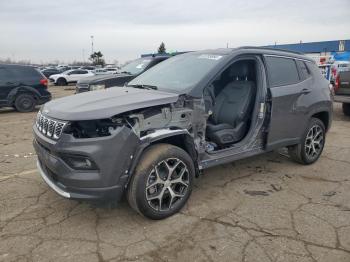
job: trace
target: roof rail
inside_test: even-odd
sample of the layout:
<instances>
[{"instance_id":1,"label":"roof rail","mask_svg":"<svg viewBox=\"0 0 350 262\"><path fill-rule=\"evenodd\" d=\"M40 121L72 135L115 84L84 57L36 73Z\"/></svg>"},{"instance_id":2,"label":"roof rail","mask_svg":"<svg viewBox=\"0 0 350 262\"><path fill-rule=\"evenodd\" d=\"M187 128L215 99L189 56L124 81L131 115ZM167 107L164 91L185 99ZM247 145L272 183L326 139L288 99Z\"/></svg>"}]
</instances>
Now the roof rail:
<instances>
[{"instance_id":1,"label":"roof rail","mask_svg":"<svg viewBox=\"0 0 350 262\"><path fill-rule=\"evenodd\" d=\"M272 46L263 47L253 46L243 46L238 48L245 49L257 49L264 50L279 51L292 53L300 55L304 55L304 53L295 51L287 50L288 49L275 48Z\"/></svg>"}]
</instances>

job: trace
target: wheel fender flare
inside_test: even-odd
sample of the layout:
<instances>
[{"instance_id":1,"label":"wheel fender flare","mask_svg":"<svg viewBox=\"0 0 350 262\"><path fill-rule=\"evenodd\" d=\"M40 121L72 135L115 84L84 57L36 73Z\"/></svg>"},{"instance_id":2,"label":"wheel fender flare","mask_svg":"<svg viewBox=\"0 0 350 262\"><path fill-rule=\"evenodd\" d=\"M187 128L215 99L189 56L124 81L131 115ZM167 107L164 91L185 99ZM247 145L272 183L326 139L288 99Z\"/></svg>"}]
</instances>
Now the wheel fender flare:
<instances>
[{"instance_id":1,"label":"wheel fender flare","mask_svg":"<svg viewBox=\"0 0 350 262\"><path fill-rule=\"evenodd\" d=\"M129 173L130 174L127 182L126 184L126 188L141 158L143 153L145 152L148 147L157 142L167 138L182 136L186 136L188 141L193 141L189 143L191 153L190 155L193 160L196 171L196 173L199 173L199 170L197 162L197 156L194 143L192 138L188 131L184 129L171 130L169 129L160 129L155 131L155 132L140 138L141 143L134 153L133 160L130 166ZM195 159L194 158L194 154L196 154Z\"/></svg>"},{"instance_id":2,"label":"wheel fender flare","mask_svg":"<svg viewBox=\"0 0 350 262\"><path fill-rule=\"evenodd\" d=\"M10 93L8 95L8 102L11 106L14 103L16 98L18 94L23 93L28 93L32 94L36 98L40 97L40 93L35 89L33 87L27 86L20 86L10 91Z\"/></svg>"},{"instance_id":3,"label":"wheel fender flare","mask_svg":"<svg viewBox=\"0 0 350 262\"><path fill-rule=\"evenodd\" d=\"M313 115L320 113L326 112L328 115L328 121L327 125L328 127L326 131L328 131L330 129L332 122L332 117L333 119L332 113L334 112L330 111L329 107L316 107L309 111L308 116L309 122L310 120L311 119Z\"/></svg>"},{"instance_id":4,"label":"wheel fender flare","mask_svg":"<svg viewBox=\"0 0 350 262\"><path fill-rule=\"evenodd\" d=\"M56 84L58 81L58 80L62 79L66 81L67 84L68 82L68 81L65 77L61 76L57 78L55 82Z\"/></svg>"}]
</instances>

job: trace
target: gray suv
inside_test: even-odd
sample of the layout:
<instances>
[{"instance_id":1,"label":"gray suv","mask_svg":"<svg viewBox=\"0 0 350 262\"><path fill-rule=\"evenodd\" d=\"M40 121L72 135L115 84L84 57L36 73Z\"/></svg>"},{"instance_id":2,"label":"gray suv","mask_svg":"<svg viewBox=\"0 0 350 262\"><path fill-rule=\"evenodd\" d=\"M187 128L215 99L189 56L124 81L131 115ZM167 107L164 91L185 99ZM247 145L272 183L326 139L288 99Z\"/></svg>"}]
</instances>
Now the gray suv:
<instances>
[{"instance_id":1,"label":"gray suv","mask_svg":"<svg viewBox=\"0 0 350 262\"><path fill-rule=\"evenodd\" d=\"M204 169L284 147L288 148L291 158L302 164L312 164L320 157L325 143L326 133L330 128L332 119L332 101L329 87L313 60L301 54L272 49L249 47L232 49L221 49L187 53L173 57L153 67L130 82L127 87L85 93L54 100L44 105L38 114L34 127L34 144L38 157L37 165L42 177L51 188L63 197L75 199L109 199L119 200L125 192L132 209L151 219L161 219L174 214L182 208L190 196L194 180Z\"/></svg>"}]
</instances>

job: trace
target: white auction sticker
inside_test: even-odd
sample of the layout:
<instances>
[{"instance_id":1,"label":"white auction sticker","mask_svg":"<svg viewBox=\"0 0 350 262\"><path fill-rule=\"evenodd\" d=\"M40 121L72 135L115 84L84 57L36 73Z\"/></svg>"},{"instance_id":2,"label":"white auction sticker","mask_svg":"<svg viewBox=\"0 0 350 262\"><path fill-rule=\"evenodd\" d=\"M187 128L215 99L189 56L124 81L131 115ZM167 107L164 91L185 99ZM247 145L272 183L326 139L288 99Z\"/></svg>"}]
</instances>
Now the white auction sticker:
<instances>
[{"instance_id":1,"label":"white auction sticker","mask_svg":"<svg viewBox=\"0 0 350 262\"><path fill-rule=\"evenodd\" d=\"M207 54L203 54L201 55L197 58L203 59L218 60L222 58L223 57L219 55Z\"/></svg>"}]
</instances>

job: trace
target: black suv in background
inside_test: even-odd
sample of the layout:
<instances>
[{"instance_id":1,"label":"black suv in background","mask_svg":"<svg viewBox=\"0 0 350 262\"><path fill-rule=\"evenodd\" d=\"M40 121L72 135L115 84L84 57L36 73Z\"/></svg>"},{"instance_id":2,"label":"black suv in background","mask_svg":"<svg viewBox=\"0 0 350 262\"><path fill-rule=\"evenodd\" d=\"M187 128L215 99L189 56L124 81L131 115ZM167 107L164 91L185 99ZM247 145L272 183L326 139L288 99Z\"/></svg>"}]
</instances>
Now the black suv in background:
<instances>
[{"instance_id":1,"label":"black suv in background","mask_svg":"<svg viewBox=\"0 0 350 262\"><path fill-rule=\"evenodd\" d=\"M16 65L0 64L0 107L13 107L20 112L32 112L36 105L40 105L51 100L51 93L47 89L48 81L46 77L36 69L30 66Z\"/></svg>"},{"instance_id":2,"label":"black suv in background","mask_svg":"<svg viewBox=\"0 0 350 262\"><path fill-rule=\"evenodd\" d=\"M80 93L90 91L94 91L116 86L122 86L147 70L157 64L169 58L169 56L161 55L163 56L153 56L142 58L137 59L122 67L119 74L99 75L95 76L87 77L78 81L76 87L76 93Z\"/></svg>"},{"instance_id":3,"label":"black suv in background","mask_svg":"<svg viewBox=\"0 0 350 262\"><path fill-rule=\"evenodd\" d=\"M44 75L45 75L45 77L49 78L50 76L56 74L60 74L62 71L59 70L54 68L48 68L50 69L45 69L40 72Z\"/></svg>"}]
</instances>

